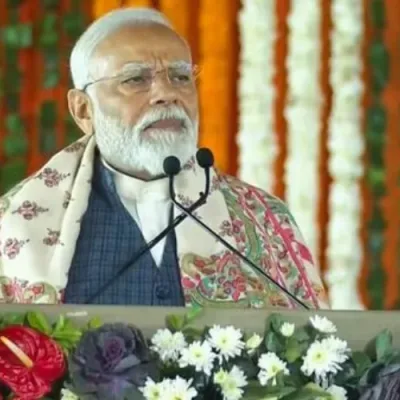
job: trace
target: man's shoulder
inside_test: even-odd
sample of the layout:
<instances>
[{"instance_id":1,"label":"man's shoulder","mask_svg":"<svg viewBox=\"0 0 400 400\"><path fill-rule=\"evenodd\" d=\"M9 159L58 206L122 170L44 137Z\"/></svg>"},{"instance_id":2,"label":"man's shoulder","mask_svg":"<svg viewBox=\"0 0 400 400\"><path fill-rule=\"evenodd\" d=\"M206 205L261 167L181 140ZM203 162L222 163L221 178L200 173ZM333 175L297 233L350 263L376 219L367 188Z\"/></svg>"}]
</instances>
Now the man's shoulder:
<instances>
[{"instance_id":1,"label":"man's shoulder","mask_svg":"<svg viewBox=\"0 0 400 400\"><path fill-rule=\"evenodd\" d=\"M243 181L236 177L224 173L220 173L220 180L224 183L226 188L236 196L245 196L247 202L254 202L267 209L276 215L282 215L288 217L293 222L294 222L293 218L285 202L278 197L264 190Z\"/></svg>"}]
</instances>

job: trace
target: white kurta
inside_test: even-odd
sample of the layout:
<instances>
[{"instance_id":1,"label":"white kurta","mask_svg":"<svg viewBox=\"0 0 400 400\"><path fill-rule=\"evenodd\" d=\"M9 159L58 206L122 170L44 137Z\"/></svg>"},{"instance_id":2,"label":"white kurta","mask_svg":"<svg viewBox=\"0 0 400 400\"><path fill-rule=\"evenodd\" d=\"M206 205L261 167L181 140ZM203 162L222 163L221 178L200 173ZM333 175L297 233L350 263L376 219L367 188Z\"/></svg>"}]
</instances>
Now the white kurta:
<instances>
[{"instance_id":1,"label":"white kurta","mask_svg":"<svg viewBox=\"0 0 400 400\"><path fill-rule=\"evenodd\" d=\"M152 181L145 181L123 174L115 169L103 160L103 164L111 171L115 184L117 192L123 204L138 226L142 233L144 238L147 243L153 239L163 230L167 227L169 221L171 202L168 189L168 178L165 178ZM165 238L151 249L151 253L157 266L161 265L165 244Z\"/></svg>"}]
</instances>

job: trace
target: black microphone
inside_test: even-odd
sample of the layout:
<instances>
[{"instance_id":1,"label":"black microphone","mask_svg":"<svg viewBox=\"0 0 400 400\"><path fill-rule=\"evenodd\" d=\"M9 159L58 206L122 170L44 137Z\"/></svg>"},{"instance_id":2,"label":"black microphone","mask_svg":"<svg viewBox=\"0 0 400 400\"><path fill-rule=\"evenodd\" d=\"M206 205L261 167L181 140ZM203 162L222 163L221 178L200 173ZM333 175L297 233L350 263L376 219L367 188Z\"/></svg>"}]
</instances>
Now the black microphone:
<instances>
[{"instance_id":1,"label":"black microphone","mask_svg":"<svg viewBox=\"0 0 400 400\"><path fill-rule=\"evenodd\" d=\"M197 223L205 230L228 249L236 255L245 263L264 277L275 286L278 288L299 305L308 311L309 308L303 301L299 299L263 270L226 241L217 233L195 216L190 208L186 208L176 200L174 192L171 192L170 195L174 205L186 215L188 216ZM209 149L199 149L197 156L197 160L200 166L205 169L206 181L206 187L209 191L210 183L210 169L213 165L214 161L214 157ZM173 189L173 184L175 175L169 173L165 171L169 178L170 183L169 187Z\"/></svg>"},{"instance_id":2,"label":"black microphone","mask_svg":"<svg viewBox=\"0 0 400 400\"><path fill-rule=\"evenodd\" d=\"M101 287L94 293L87 298L83 304L91 304L97 297L103 293L123 275L128 270L146 253L149 251L169 234L177 226L186 219L188 215L182 213L175 218L171 223L152 240L140 248L139 250L129 262L125 265ZM165 159L163 165L164 171L169 177L173 177L179 173L181 169L180 161L177 157L170 156ZM205 193L201 192L198 200L191 205L188 209L191 213L206 203L206 200L209 193L209 188L206 187ZM170 183L169 191L175 199L175 195L173 185L173 180L168 182Z\"/></svg>"}]
</instances>

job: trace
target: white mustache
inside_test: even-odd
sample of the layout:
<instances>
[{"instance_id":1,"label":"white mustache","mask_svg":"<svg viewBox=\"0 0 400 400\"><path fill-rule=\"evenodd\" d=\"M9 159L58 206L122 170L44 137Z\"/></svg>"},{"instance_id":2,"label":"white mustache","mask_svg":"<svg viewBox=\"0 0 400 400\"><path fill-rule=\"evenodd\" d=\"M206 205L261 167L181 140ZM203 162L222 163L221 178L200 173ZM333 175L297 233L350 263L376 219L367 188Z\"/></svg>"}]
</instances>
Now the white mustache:
<instances>
[{"instance_id":1,"label":"white mustache","mask_svg":"<svg viewBox=\"0 0 400 400\"><path fill-rule=\"evenodd\" d=\"M161 120L176 119L182 121L183 125L186 129L193 126L193 124L186 112L181 108L176 106L172 106L167 108L160 108L152 110L146 113L135 126L135 129L140 132L147 128L152 124Z\"/></svg>"}]
</instances>

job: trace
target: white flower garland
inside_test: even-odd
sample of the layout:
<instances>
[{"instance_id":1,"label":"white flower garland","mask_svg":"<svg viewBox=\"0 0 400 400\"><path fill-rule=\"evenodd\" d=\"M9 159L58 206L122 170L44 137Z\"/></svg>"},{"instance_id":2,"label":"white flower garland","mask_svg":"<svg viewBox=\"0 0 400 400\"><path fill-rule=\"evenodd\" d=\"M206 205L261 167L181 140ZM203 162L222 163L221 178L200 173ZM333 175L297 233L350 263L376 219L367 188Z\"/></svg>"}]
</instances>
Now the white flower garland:
<instances>
[{"instance_id":1,"label":"white flower garland","mask_svg":"<svg viewBox=\"0 0 400 400\"><path fill-rule=\"evenodd\" d=\"M286 198L289 208L300 226L305 239L315 259L318 254L318 212L319 162L320 156L319 151L320 143L319 139L321 126L321 101L320 74L321 42L320 37L321 15L321 8L319 0L292 0L290 14L288 19L289 33L288 55L286 63L288 74L288 99L285 111L288 131L288 153L285 168Z\"/></svg>"},{"instance_id":2,"label":"white flower garland","mask_svg":"<svg viewBox=\"0 0 400 400\"><path fill-rule=\"evenodd\" d=\"M363 35L362 0L332 0L332 18L333 24L331 70L330 82L333 90L332 109L329 124L329 141L328 145L330 153L329 170L333 180L330 191L329 205L330 215L328 231L328 246L327 250L328 264L328 271L326 277L329 288L331 305L333 309L364 309L358 294L358 278L361 266L362 254L360 238L361 202L360 179L363 174L362 156L364 151L364 144L361 121L362 114L361 101L363 90L361 75L362 66L361 51Z\"/></svg>"},{"instance_id":3,"label":"white flower garland","mask_svg":"<svg viewBox=\"0 0 400 400\"><path fill-rule=\"evenodd\" d=\"M247 182L267 191L272 191L274 184L274 164L278 151L273 124L273 109L275 94L275 89L273 84L274 68L274 55L276 31L276 0L242 0L242 8L239 17L241 44L241 54L239 92L239 110L240 114L238 139L239 153L239 177Z\"/></svg>"}]
</instances>

